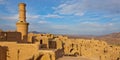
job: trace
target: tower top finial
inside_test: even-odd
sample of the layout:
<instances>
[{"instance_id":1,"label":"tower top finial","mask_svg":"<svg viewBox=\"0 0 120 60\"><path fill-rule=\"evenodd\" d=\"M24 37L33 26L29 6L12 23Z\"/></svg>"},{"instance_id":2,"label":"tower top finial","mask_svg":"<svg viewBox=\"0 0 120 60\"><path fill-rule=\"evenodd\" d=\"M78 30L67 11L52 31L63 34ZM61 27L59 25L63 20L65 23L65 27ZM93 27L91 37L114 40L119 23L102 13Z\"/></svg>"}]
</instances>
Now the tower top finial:
<instances>
[{"instance_id":1,"label":"tower top finial","mask_svg":"<svg viewBox=\"0 0 120 60\"><path fill-rule=\"evenodd\" d=\"M19 3L19 22L26 22L26 4L24 3Z\"/></svg>"},{"instance_id":2,"label":"tower top finial","mask_svg":"<svg viewBox=\"0 0 120 60\"><path fill-rule=\"evenodd\" d=\"M19 3L19 5L23 5L26 6L26 4L22 2L23 3Z\"/></svg>"}]
</instances>

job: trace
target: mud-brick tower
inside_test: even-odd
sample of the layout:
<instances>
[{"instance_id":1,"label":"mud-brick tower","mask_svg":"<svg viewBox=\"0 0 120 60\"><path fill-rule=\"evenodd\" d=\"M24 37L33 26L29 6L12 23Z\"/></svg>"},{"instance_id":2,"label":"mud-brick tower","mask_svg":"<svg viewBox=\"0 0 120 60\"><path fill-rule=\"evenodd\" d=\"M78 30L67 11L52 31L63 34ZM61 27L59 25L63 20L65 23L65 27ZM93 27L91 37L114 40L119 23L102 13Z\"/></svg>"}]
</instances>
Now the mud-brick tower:
<instances>
[{"instance_id":1,"label":"mud-brick tower","mask_svg":"<svg viewBox=\"0 0 120 60\"><path fill-rule=\"evenodd\" d=\"M22 37L21 37L23 41L27 41L28 33L28 27L29 23L26 22L26 4L24 3L20 3L19 6L19 19L17 23L16 22L17 32L21 32Z\"/></svg>"}]
</instances>

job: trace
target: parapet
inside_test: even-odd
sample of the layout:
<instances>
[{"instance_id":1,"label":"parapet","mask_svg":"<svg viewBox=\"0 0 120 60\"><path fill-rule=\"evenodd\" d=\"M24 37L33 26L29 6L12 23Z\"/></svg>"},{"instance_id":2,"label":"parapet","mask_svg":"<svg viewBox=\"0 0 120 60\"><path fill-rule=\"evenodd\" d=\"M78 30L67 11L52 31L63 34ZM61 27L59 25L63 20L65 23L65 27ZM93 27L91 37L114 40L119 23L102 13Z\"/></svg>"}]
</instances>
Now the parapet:
<instances>
[{"instance_id":1,"label":"parapet","mask_svg":"<svg viewBox=\"0 0 120 60\"><path fill-rule=\"evenodd\" d=\"M0 32L0 41L16 41L16 42L21 40L21 33L19 32Z\"/></svg>"}]
</instances>

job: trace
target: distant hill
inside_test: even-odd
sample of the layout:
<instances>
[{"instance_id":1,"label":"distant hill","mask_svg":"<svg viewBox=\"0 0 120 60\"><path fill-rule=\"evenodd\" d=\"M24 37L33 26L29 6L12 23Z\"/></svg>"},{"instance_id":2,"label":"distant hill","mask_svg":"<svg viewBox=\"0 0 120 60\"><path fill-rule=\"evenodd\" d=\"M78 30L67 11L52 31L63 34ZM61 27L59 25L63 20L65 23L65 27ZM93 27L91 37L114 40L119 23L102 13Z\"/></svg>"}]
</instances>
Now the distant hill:
<instances>
[{"instance_id":1,"label":"distant hill","mask_svg":"<svg viewBox=\"0 0 120 60\"><path fill-rule=\"evenodd\" d=\"M101 36L96 37L95 39L103 40L109 43L110 44L115 44L120 45L120 32L116 33L113 33Z\"/></svg>"},{"instance_id":2,"label":"distant hill","mask_svg":"<svg viewBox=\"0 0 120 60\"><path fill-rule=\"evenodd\" d=\"M71 38L78 39L78 38L85 39L90 39L94 37L95 37L97 36L89 35L65 35L69 37L67 38Z\"/></svg>"},{"instance_id":3,"label":"distant hill","mask_svg":"<svg viewBox=\"0 0 120 60\"><path fill-rule=\"evenodd\" d=\"M30 31L29 33L41 34L45 34L47 33L35 31Z\"/></svg>"},{"instance_id":4,"label":"distant hill","mask_svg":"<svg viewBox=\"0 0 120 60\"><path fill-rule=\"evenodd\" d=\"M105 35L99 36L87 35L66 35L70 38L76 38L89 39L93 38L98 40L102 40L105 41L110 44L115 44L120 45L120 32L116 33L113 33Z\"/></svg>"}]
</instances>

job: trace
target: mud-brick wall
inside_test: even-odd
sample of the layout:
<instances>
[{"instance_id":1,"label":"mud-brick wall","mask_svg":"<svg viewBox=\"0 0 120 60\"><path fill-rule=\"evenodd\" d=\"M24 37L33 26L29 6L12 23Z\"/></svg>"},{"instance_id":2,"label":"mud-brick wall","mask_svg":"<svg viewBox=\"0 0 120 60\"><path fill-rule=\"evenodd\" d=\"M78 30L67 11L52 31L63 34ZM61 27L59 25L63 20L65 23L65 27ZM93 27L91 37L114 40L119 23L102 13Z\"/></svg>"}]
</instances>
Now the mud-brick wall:
<instances>
[{"instance_id":1,"label":"mud-brick wall","mask_svg":"<svg viewBox=\"0 0 120 60\"><path fill-rule=\"evenodd\" d=\"M7 60L7 54L8 48L5 46L0 46L0 60Z\"/></svg>"}]
</instances>

